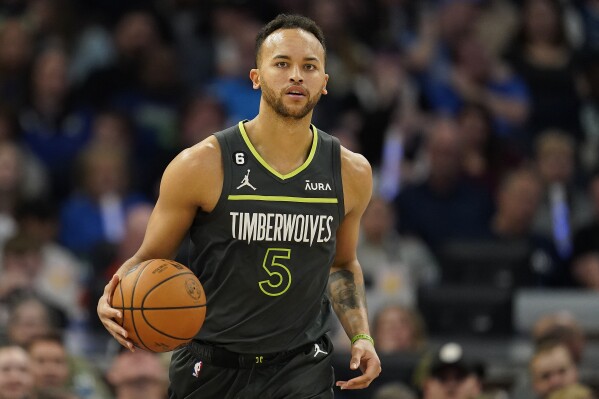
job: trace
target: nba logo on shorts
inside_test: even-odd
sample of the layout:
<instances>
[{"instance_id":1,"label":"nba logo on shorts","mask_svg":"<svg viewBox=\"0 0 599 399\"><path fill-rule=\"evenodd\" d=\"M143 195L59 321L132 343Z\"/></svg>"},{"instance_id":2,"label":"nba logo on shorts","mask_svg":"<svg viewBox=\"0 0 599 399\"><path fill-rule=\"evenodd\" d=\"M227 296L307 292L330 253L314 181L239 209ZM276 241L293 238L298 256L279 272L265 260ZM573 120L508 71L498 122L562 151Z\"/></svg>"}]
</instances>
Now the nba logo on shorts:
<instances>
[{"instance_id":1,"label":"nba logo on shorts","mask_svg":"<svg viewBox=\"0 0 599 399\"><path fill-rule=\"evenodd\" d=\"M199 378L199 374L201 370L202 366L202 361L198 361L200 362L195 363L194 368L194 370L192 374L194 377Z\"/></svg>"}]
</instances>

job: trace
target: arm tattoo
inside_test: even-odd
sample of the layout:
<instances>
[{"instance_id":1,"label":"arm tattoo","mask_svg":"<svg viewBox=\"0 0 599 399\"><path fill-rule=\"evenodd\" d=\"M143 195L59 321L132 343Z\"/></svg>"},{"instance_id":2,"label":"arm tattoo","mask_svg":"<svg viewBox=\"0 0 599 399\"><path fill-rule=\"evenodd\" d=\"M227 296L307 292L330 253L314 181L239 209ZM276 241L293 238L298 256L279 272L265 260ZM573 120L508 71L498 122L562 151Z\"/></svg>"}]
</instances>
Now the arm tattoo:
<instances>
[{"instance_id":1,"label":"arm tattoo","mask_svg":"<svg viewBox=\"0 0 599 399\"><path fill-rule=\"evenodd\" d=\"M330 297L334 305L339 306L344 310L361 308L365 302L364 295L364 290L362 286L355 284L354 275L351 271L345 270L341 270L331 274L329 278L329 285Z\"/></svg>"}]
</instances>

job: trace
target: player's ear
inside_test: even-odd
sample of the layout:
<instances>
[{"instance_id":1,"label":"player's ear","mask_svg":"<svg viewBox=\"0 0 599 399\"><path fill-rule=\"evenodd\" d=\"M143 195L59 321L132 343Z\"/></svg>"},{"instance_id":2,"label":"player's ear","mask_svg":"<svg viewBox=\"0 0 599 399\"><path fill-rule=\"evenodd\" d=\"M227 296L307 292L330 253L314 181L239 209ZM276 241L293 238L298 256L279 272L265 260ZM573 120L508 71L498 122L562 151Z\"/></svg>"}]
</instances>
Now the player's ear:
<instances>
[{"instance_id":1,"label":"player's ear","mask_svg":"<svg viewBox=\"0 0 599 399\"><path fill-rule=\"evenodd\" d=\"M328 84L329 75L327 74L325 74L325 83L323 87L322 92L323 95L327 95L328 93L327 89L326 88L327 82Z\"/></svg>"},{"instance_id":2,"label":"player's ear","mask_svg":"<svg viewBox=\"0 0 599 399\"><path fill-rule=\"evenodd\" d=\"M252 70L251 68L249 75L250 79L252 82L252 88L256 90L260 88L260 84L259 69L255 68L253 68Z\"/></svg>"}]
</instances>

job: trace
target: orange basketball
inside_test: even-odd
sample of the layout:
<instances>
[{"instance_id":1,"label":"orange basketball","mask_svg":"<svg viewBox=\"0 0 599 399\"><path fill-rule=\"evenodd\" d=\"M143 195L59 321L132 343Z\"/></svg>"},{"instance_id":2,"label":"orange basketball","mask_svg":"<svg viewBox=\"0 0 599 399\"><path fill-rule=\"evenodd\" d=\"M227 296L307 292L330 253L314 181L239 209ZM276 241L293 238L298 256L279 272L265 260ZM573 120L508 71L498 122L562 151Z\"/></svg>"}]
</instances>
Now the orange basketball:
<instances>
[{"instance_id":1,"label":"orange basketball","mask_svg":"<svg viewBox=\"0 0 599 399\"><path fill-rule=\"evenodd\" d=\"M206 298L202 285L192 271L185 266L175 261L164 259L151 259L143 262L133 267L121 280L117 286L112 298L112 307L121 310L123 316L122 320L117 320L128 333L128 337L137 347L154 352L165 352L170 351L190 341L200 329L205 319L206 307Z\"/></svg>"}]
</instances>

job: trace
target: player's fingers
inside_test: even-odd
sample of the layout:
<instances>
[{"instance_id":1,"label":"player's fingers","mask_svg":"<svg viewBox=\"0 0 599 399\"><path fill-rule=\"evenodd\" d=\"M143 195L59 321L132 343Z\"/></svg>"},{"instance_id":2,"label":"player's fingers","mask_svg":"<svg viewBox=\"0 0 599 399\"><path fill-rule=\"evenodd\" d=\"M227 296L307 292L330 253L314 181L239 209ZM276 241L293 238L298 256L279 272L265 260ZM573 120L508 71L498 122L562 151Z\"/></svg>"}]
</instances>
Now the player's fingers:
<instances>
[{"instance_id":1,"label":"player's fingers","mask_svg":"<svg viewBox=\"0 0 599 399\"><path fill-rule=\"evenodd\" d=\"M119 343L120 344L132 352L135 352L135 347L131 341L125 339L121 336L117 334L112 334L112 335Z\"/></svg>"},{"instance_id":2,"label":"player's fingers","mask_svg":"<svg viewBox=\"0 0 599 399\"><path fill-rule=\"evenodd\" d=\"M99 317L104 324L104 319L122 319L122 313L121 311L110 306L110 301L104 297L107 295L103 295L98 302L97 311Z\"/></svg>"},{"instance_id":3,"label":"player's fingers","mask_svg":"<svg viewBox=\"0 0 599 399\"><path fill-rule=\"evenodd\" d=\"M363 349L356 346L355 345L352 349L351 355L352 355L350 362L350 369L355 370L359 367L364 353Z\"/></svg>"},{"instance_id":4,"label":"player's fingers","mask_svg":"<svg viewBox=\"0 0 599 399\"><path fill-rule=\"evenodd\" d=\"M110 333L114 335L115 334L122 336L122 337L127 338L128 334L126 330L120 325L113 320L108 318L101 318L101 320L104 326Z\"/></svg>"},{"instance_id":5,"label":"player's fingers","mask_svg":"<svg viewBox=\"0 0 599 399\"><path fill-rule=\"evenodd\" d=\"M114 275L113 275L111 279L105 287L104 291L104 295L110 303L111 298L120 280L120 277L116 274Z\"/></svg>"},{"instance_id":6,"label":"player's fingers","mask_svg":"<svg viewBox=\"0 0 599 399\"><path fill-rule=\"evenodd\" d=\"M107 320L103 319L102 321L104 325L107 330L118 342L129 350L134 351L134 346L131 341L126 339L128 335L127 331L117 323L112 320L108 319Z\"/></svg>"},{"instance_id":7,"label":"player's fingers","mask_svg":"<svg viewBox=\"0 0 599 399\"><path fill-rule=\"evenodd\" d=\"M364 375L359 376L348 381L344 383L346 384L341 385L342 389L362 389L368 387L373 380L373 379L375 379L370 376L364 374Z\"/></svg>"}]
</instances>

